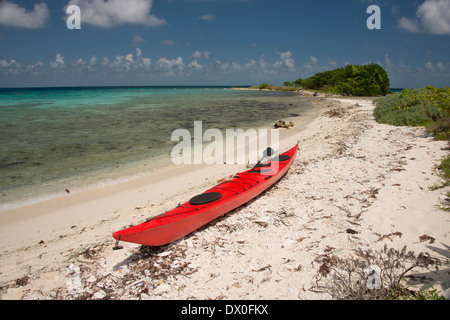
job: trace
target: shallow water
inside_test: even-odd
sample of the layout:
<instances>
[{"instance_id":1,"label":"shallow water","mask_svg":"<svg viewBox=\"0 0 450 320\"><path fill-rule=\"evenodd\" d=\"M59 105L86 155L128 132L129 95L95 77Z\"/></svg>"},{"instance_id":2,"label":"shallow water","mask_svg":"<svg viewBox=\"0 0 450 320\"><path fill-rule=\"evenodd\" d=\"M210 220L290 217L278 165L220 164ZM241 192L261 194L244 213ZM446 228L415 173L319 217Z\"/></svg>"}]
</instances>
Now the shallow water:
<instances>
[{"instance_id":1,"label":"shallow water","mask_svg":"<svg viewBox=\"0 0 450 320\"><path fill-rule=\"evenodd\" d=\"M97 87L87 88L0 89L0 212L25 204L45 200L64 194L66 189L74 191L87 189L91 187L115 183L152 170L170 162L170 151L178 143L171 141L172 131L182 128L193 132L194 121L202 121L203 130L214 128L222 130L270 127L276 120L303 114L314 107L310 102L291 93L282 92L236 91L213 87Z\"/></svg>"}]
</instances>

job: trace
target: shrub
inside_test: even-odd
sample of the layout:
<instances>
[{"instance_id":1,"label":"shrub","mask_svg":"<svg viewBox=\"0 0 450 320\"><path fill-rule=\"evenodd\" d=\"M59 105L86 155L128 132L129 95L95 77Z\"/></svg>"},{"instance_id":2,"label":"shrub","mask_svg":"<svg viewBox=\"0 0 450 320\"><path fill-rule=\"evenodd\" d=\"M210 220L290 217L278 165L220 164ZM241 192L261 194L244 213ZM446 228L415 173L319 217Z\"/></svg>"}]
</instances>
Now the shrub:
<instances>
[{"instance_id":1,"label":"shrub","mask_svg":"<svg viewBox=\"0 0 450 320\"><path fill-rule=\"evenodd\" d=\"M257 87L261 90L262 89L268 89L272 90L274 87L273 85L265 83L262 84L258 86L260 87Z\"/></svg>"},{"instance_id":2,"label":"shrub","mask_svg":"<svg viewBox=\"0 0 450 320\"><path fill-rule=\"evenodd\" d=\"M369 249L365 250L357 249L354 256L349 258L341 258L332 254L330 250L313 261L321 263L316 276L316 284L313 289L319 292L328 292L336 299L356 300L401 299L446 299L432 288L415 291L406 288L402 282L414 268L424 271L437 272L442 261L424 252L417 255L411 251L407 251L406 246L401 250L389 248L385 245L383 249L375 251Z\"/></svg>"},{"instance_id":3,"label":"shrub","mask_svg":"<svg viewBox=\"0 0 450 320\"><path fill-rule=\"evenodd\" d=\"M436 138L444 140L450 138L450 90L448 87L442 88L437 88L430 86L420 89L404 89L401 93L397 93L387 97L376 99L374 102L378 105L373 112L378 122L401 126L426 126L428 131L434 134Z\"/></svg>"}]
</instances>

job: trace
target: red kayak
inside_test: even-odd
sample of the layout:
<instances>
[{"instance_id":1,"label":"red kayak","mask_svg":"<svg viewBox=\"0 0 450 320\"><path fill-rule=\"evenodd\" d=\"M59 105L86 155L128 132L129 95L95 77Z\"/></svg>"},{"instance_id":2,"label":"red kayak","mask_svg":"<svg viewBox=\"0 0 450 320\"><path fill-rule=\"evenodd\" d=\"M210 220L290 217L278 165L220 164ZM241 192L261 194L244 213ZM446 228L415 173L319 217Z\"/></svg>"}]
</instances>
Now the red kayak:
<instances>
[{"instance_id":1,"label":"red kayak","mask_svg":"<svg viewBox=\"0 0 450 320\"><path fill-rule=\"evenodd\" d=\"M220 216L244 204L266 190L281 178L289 169L297 153L298 144L291 149L280 155L261 163L261 161L252 169L237 174L230 179L223 182L169 211L153 218L146 222L130 228L115 232L113 236L116 240L130 242L150 246L161 246L172 242L187 235ZM265 157L271 153L272 149L268 148L265 153Z\"/></svg>"}]
</instances>

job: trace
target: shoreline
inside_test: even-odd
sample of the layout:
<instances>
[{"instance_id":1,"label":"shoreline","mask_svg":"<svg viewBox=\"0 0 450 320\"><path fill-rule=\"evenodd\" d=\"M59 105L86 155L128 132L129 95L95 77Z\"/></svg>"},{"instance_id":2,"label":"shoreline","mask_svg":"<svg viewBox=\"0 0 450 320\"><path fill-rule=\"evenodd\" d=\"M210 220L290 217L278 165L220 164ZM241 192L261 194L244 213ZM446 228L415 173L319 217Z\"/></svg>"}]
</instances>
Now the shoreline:
<instances>
[{"instance_id":1,"label":"shoreline","mask_svg":"<svg viewBox=\"0 0 450 320\"><path fill-rule=\"evenodd\" d=\"M165 166L154 170L150 173L122 182L71 193L39 202L0 212L0 247L5 248L0 254L0 262L3 257L12 255L17 251L25 251L39 243L60 242L60 238L79 232L83 233L86 228L100 224L104 221L119 218L123 219L120 213L129 218L124 218L131 226L171 209L181 202L214 186L218 180L222 179L244 170L246 165L239 164L209 165L205 164L197 165L177 165L170 163ZM308 123L316 116L309 111L306 115L290 118L289 121L295 120L296 126L288 130L280 128L280 149L286 148L293 142L292 138L296 132L304 130L303 125ZM112 232L121 229L124 225L111 223L108 233L104 236L112 241ZM136 215L136 212L146 208L152 210L146 215ZM90 243L94 238L84 239L80 237L79 243ZM4 270L0 270L0 286L4 281L2 275ZM19 269L16 274L18 278L23 271Z\"/></svg>"},{"instance_id":2,"label":"shoreline","mask_svg":"<svg viewBox=\"0 0 450 320\"><path fill-rule=\"evenodd\" d=\"M124 250L111 251L114 242L111 233L128 225L133 225L172 208L178 203L215 185L217 180L241 171L242 165L203 165L186 171L181 167L161 173L155 181L148 177L119 186L105 187L98 191L70 195L59 203L47 203L34 207L35 217L24 217L24 212L9 220L0 214L0 241L2 245L0 283L1 299L72 299L82 296L92 299L185 299L189 298L204 299L330 299L329 293L312 290L318 265L312 262L330 246L346 255L357 247L378 248L385 243L397 247L407 244L410 249L428 250L435 255L449 246L449 220L433 208L440 197L445 198L446 188L431 192L427 188L438 180L432 168L446 153L442 148L446 143L419 137L425 130L418 128L393 127L376 123L372 116L373 105L370 100L343 97L336 99L322 98L315 100L320 106L304 128L296 123L293 129L280 131L280 150L284 151L295 142L300 141L300 154L286 176L277 185L255 200L186 237L160 249L145 259L138 245L122 243ZM138 272L140 264L155 260L160 264L170 258L172 263L165 267L164 279L154 274L146 276ZM432 247L417 239L423 232L436 240ZM380 236L398 232L404 236L376 242ZM341 232L347 228L359 229L357 236ZM124 287L116 286L125 276L132 281ZM181 272L175 273L176 264L186 265ZM449 285L435 281L444 292ZM378 194L372 198L369 191L376 189ZM417 218L422 224L416 225L411 217ZM18 285L17 279L26 279L23 285ZM26 229L28 240L20 236ZM142 281L148 289L140 291Z\"/></svg>"},{"instance_id":3,"label":"shoreline","mask_svg":"<svg viewBox=\"0 0 450 320\"><path fill-rule=\"evenodd\" d=\"M211 181L215 181L234 174L245 169L247 165L239 164L226 164L224 153L224 164L185 164L177 165L170 162L163 165L160 159L159 166L152 168L149 173L140 173L115 179L110 183L89 186L84 190L51 196L44 200L29 203L0 212L0 243L2 247L10 247L23 241L21 234L25 228L28 242L33 233L44 234L51 231L55 219L66 225L82 224L85 220L90 218L91 213L95 215L95 219L99 220L101 216L117 209L131 210L143 203L158 202L162 198L170 199L174 195L182 193L193 188L200 193L214 185ZM304 125L309 123L315 116L315 111L309 111L304 115L284 119L295 122L295 127L288 130L278 129L280 150L287 149L295 140L291 139L300 131L305 130ZM38 229L34 227L34 222L40 220ZM234 146L234 157L240 151ZM30 225L26 227L17 225L21 223ZM93 213L100 208L101 214ZM175 204L188 199L179 199ZM47 224L41 222L47 217ZM245 150L246 156L248 161L248 150Z\"/></svg>"}]
</instances>

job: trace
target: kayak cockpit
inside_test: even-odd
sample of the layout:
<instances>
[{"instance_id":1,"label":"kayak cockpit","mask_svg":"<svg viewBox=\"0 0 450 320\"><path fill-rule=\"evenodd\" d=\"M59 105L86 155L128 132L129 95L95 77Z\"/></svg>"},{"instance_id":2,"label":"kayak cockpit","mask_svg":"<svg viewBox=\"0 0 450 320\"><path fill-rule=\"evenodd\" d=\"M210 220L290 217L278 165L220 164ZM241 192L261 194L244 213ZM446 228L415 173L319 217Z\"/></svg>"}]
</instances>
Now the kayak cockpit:
<instances>
[{"instance_id":1,"label":"kayak cockpit","mask_svg":"<svg viewBox=\"0 0 450 320\"><path fill-rule=\"evenodd\" d=\"M206 204L219 200L222 196L223 195L219 192L206 192L208 193L203 193L196 196L190 199L189 202L190 205L201 205Z\"/></svg>"}]
</instances>

